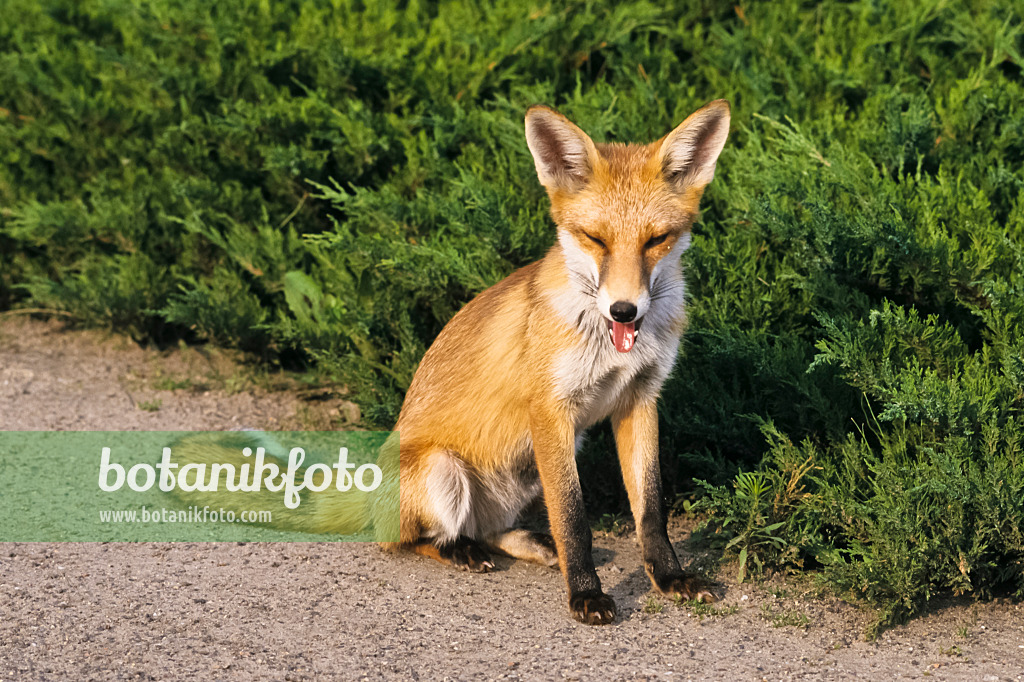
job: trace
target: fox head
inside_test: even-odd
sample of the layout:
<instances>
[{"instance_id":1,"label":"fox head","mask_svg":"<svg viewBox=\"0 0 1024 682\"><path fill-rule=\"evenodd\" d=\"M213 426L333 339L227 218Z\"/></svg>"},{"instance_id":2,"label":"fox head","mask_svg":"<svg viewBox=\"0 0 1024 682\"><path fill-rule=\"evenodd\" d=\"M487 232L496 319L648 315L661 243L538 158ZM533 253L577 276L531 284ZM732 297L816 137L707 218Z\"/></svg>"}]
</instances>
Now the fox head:
<instances>
[{"instance_id":1,"label":"fox head","mask_svg":"<svg viewBox=\"0 0 1024 682\"><path fill-rule=\"evenodd\" d=\"M591 298L606 322L614 348L623 353L631 350L642 322L662 294L674 289L681 301L682 276L678 259L690 243L690 232L704 188L713 178L716 162L728 135L731 109L725 100L715 100L696 111L666 136L647 145L595 144L587 134L559 113L545 106L533 106L526 113L526 136L540 182L548 192L559 241L574 286Z\"/></svg>"}]
</instances>

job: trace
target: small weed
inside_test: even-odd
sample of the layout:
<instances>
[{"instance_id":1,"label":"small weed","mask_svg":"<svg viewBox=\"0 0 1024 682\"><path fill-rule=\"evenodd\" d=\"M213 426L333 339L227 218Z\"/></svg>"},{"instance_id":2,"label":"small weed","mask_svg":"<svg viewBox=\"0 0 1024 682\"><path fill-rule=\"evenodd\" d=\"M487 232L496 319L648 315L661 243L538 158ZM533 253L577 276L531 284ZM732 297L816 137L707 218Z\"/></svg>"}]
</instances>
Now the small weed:
<instances>
[{"instance_id":1,"label":"small weed","mask_svg":"<svg viewBox=\"0 0 1024 682\"><path fill-rule=\"evenodd\" d=\"M201 390L201 385L194 382L191 378L187 377L183 379L175 379L171 377L162 377L153 382L154 389L158 390L171 391L188 389Z\"/></svg>"},{"instance_id":2,"label":"small weed","mask_svg":"<svg viewBox=\"0 0 1024 682\"><path fill-rule=\"evenodd\" d=\"M739 606L735 604L721 607L715 607L714 605L697 600L689 600L685 601L677 597L675 601L677 605L688 608L693 615L697 616L700 621L707 617L720 617L734 614L739 611Z\"/></svg>"},{"instance_id":3,"label":"small weed","mask_svg":"<svg viewBox=\"0 0 1024 682\"><path fill-rule=\"evenodd\" d=\"M657 614L662 612L664 608L663 603L654 596L649 596L642 610L646 613L651 614Z\"/></svg>"},{"instance_id":4,"label":"small weed","mask_svg":"<svg viewBox=\"0 0 1024 682\"><path fill-rule=\"evenodd\" d=\"M232 395L242 392L251 386L254 382L250 376L242 372L237 372L224 378L224 389L227 394Z\"/></svg>"},{"instance_id":5,"label":"small weed","mask_svg":"<svg viewBox=\"0 0 1024 682\"><path fill-rule=\"evenodd\" d=\"M595 531L605 532L613 535L620 536L630 531L630 524L628 516L624 514L619 514L607 513L602 515L594 522L593 527Z\"/></svg>"},{"instance_id":6,"label":"small weed","mask_svg":"<svg viewBox=\"0 0 1024 682\"><path fill-rule=\"evenodd\" d=\"M810 619L806 614L798 611L790 610L782 613L773 618L772 623L773 627L796 627L806 629L810 624Z\"/></svg>"},{"instance_id":7,"label":"small weed","mask_svg":"<svg viewBox=\"0 0 1024 682\"><path fill-rule=\"evenodd\" d=\"M956 645L952 645L948 648L944 648L940 646L940 653L947 656L956 657L963 657L963 651Z\"/></svg>"},{"instance_id":8,"label":"small weed","mask_svg":"<svg viewBox=\"0 0 1024 682\"><path fill-rule=\"evenodd\" d=\"M785 627L795 627L806 629L810 624L810 619L805 613L795 610L787 610L776 613L768 603L761 606L761 616L771 622L772 626L776 628Z\"/></svg>"},{"instance_id":9,"label":"small weed","mask_svg":"<svg viewBox=\"0 0 1024 682\"><path fill-rule=\"evenodd\" d=\"M151 412L155 412L160 410L162 406L162 400L158 399L153 400L145 401L138 403L138 408L144 411Z\"/></svg>"}]
</instances>

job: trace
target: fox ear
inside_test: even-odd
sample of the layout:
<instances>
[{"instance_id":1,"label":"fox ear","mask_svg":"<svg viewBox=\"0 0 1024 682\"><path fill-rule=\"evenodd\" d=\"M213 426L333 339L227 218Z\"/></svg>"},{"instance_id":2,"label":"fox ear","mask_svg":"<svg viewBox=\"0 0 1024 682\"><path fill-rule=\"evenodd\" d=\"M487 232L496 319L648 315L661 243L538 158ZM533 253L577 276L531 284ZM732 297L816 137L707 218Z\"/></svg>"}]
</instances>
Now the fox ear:
<instances>
[{"instance_id":1,"label":"fox ear","mask_svg":"<svg viewBox=\"0 0 1024 682\"><path fill-rule=\"evenodd\" d=\"M713 179L716 162L728 135L730 120L730 106L726 100L720 99L709 103L692 114L661 141L660 154L662 170L667 181L678 191L690 188L703 188Z\"/></svg>"},{"instance_id":2,"label":"fox ear","mask_svg":"<svg viewBox=\"0 0 1024 682\"><path fill-rule=\"evenodd\" d=\"M559 190L573 192L582 188L590 180L598 153L593 141L578 127L556 111L544 106L533 106L526 112L526 136L528 145L534 160L540 183L550 191Z\"/></svg>"}]
</instances>

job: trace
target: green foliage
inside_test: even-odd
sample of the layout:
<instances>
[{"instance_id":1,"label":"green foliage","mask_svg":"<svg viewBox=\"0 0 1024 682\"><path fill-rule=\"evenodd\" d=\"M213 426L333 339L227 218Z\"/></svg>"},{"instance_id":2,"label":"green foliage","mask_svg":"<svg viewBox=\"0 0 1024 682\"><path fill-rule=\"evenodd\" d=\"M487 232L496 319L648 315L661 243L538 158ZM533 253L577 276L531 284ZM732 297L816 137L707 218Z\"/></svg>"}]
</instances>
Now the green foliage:
<instances>
[{"instance_id":1,"label":"green foliage","mask_svg":"<svg viewBox=\"0 0 1024 682\"><path fill-rule=\"evenodd\" d=\"M806 504L806 487L813 471L816 453L811 445L809 454L798 451L770 423L762 424L762 431L774 446L765 458L765 467L760 471L738 473L732 482L732 489L698 481L705 494L690 510L707 515L696 531L709 545L736 552L738 567L737 580L742 584L748 575L760 575L768 565L776 567L802 565L801 550L813 546L817 538Z\"/></svg>"},{"instance_id":2,"label":"green foliage","mask_svg":"<svg viewBox=\"0 0 1024 682\"><path fill-rule=\"evenodd\" d=\"M664 604L655 597L653 596L649 596L643 606L643 612L649 614L655 615L661 613L664 608Z\"/></svg>"},{"instance_id":3,"label":"green foliage","mask_svg":"<svg viewBox=\"0 0 1024 682\"><path fill-rule=\"evenodd\" d=\"M690 493L702 478L709 533L742 558L741 577L769 568L817 565L831 585L880 606L880 624L912 614L938 589L984 596L1001 589L1024 595L1024 467L1021 462L1024 397L1024 36L1020 11L1011 1L941 2L603 3L265 1L7 0L0 25L0 307L52 308L147 339L197 338L240 347L272 361L297 358L353 388L372 424L391 426L420 356L447 320L476 293L544 253L555 238L522 134L522 112L536 101L555 105L600 140L655 140L709 98L724 97L733 103L733 129L688 256L691 322L677 370L663 392L661 435L666 489ZM613 513L623 507L622 487L597 471L609 465L609 434L599 429L581 458L585 488Z\"/></svg>"},{"instance_id":4,"label":"green foliage","mask_svg":"<svg viewBox=\"0 0 1024 682\"><path fill-rule=\"evenodd\" d=\"M794 627L807 630L811 622L806 613L794 610L786 610L780 613L776 613L770 604L764 603L761 608L761 617L771 622L772 626L776 628L787 627Z\"/></svg>"},{"instance_id":5,"label":"green foliage","mask_svg":"<svg viewBox=\"0 0 1024 682\"><path fill-rule=\"evenodd\" d=\"M685 600L677 596L674 600L677 605L687 608L699 621L703 621L707 617L721 617L735 614L740 611L739 605L735 604L721 607L717 607L703 601L695 600Z\"/></svg>"}]
</instances>

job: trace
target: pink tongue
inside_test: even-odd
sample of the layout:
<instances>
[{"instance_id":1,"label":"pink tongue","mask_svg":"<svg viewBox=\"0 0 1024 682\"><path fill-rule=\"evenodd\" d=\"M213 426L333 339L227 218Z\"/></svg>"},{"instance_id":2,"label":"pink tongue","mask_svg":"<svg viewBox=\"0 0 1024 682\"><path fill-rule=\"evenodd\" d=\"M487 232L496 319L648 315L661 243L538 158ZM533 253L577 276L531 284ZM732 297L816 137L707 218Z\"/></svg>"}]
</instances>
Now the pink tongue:
<instances>
[{"instance_id":1,"label":"pink tongue","mask_svg":"<svg viewBox=\"0 0 1024 682\"><path fill-rule=\"evenodd\" d=\"M621 323L612 321L612 336L614 345L617 351L624 353L629 352L634 345L635 337L635 323Z\"/></svg>"}]
</instances>

